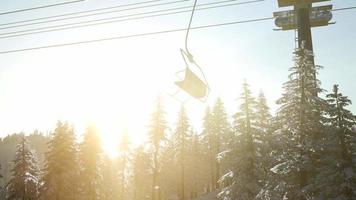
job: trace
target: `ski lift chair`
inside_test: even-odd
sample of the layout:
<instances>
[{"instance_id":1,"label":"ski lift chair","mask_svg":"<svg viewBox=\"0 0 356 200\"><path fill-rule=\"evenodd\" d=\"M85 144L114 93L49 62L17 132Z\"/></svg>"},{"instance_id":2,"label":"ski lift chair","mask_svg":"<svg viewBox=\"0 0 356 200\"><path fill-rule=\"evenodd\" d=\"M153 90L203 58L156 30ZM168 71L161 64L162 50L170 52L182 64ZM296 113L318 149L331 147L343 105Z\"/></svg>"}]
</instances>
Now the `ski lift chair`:
<instances>
[{"instance_id":1,"label":"ski lift chair","mask_svg":"<svg viewBox=\"0 0 356 200\"><path fill-rule=\"evenodd\" d=\"M184 78L181 80L175 82L175 86L176 85L181 89L191 96L201 101L205 102L210 90L207 82L205 78L204 74L201 69L193 59L185 52L181 49L181 53L184 61L186 65L186 67L184 70L177 72L177 75L183 73L184 73ZM204 80L202 79L196 74L191 70L186 59L186 56L189 60L189 62L193 64L199 69Z\"/></svg>"}]
</instances>

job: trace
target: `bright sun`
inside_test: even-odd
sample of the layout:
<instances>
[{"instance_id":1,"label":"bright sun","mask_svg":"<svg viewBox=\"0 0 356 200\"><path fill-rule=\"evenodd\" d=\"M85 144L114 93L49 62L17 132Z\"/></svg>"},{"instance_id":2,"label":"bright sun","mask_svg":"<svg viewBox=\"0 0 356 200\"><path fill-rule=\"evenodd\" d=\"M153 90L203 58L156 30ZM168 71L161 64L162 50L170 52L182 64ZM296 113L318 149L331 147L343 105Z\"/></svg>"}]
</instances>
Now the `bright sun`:
<instances>
[{"instance_id":1,"label":"bright sun","mask_svg":"<svg viewBox=\"0 0 356 200\"><path fill-rule=\"evenodd\" d=\"M71 116L71 121L83 130L89 122L95 123L101 136L103 149L112 157L118 155L118 145L124 130L127 130L130 137L130 143L136 145L144 142L147 136L147 128L150 116L153 110L155 101L158 95L170 93L173 85L173 81L170 76L175 69L170 71L164 66L152 68L156 62L156 60L144 56L139 59L132 59L132 57L120 57L120 62L116 61L118 55L124 55L128 51L132 53L137 51L131 41L128 45L121 44L123 48L118 49L114 46L104 54L98 54L97 51L86 51L82 52L87 57L96 59L87 59L77 64L75 68L71 67L65 67L61 71L57 71L56 76L60 73L60 77L65 75L68 88L67 92L73 96L66 108L63 114L63 119L67 119ZM175 109L176 104L166 104L165 109L170 110ZM63 63L62 66L73 66L73 63ZM168 61L168 55L159 55ZM110 47L105 46L106 49Z\"/></svg>"},{"instance_id":2,"label":"bright sun","mask_svg":"<svg viewBox=\"0 0 356 200\"><path fill-rule=\"evenodd\" d=\"M131 143L136 144L143 142L145 138L148 120L156 98L158 94L167 92L163 89L167 86L161 82L167 82L166 77L156 73L152 73L152 69L148 68L145 59L139 60L133 60L129 57L122 57L118 63L117 54L124 54L125 47L121 48L122 52L118 52L114 47L105 54L98 54L102 46L89 50L82 46L80 55L77 54L78 49L74 50L54 49L49 53L43 52L30 52L34 54L42 54L42 60L33 60L34 55L29 54L21 59L31 67L14 68L13 71L21 71L21 74L5 74L8 80L9 89L12 93L4 103L6 111L12 114L9 119L16 118L15 122L23 124L24 130L32 131L34 127L42 127L46 130L51 130L57 120L66 120L74 124L78 135L81 136L90 122L96 124L102 138L103 149L111 156L115 156L118 152L118 145L121 134L125 128L129 132ZM57 59L55 63L53 55L64 55L68 59ZM16 124L7 123L8 129L17 128ZM83 59L73 59L79 56ZM32 96L37 98L27 98Z\"/></svg>"}]
</instances>

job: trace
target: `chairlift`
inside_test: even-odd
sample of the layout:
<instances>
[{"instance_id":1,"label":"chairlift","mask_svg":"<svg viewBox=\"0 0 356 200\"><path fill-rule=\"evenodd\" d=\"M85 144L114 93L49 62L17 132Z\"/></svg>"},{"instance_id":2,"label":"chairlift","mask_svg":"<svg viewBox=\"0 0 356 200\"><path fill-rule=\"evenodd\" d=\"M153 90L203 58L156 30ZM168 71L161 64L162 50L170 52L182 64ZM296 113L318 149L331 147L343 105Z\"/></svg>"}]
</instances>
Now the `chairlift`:
<instances>
[{"instance_id":1,"label":"chairlift","mask_svg":"<svg viewBox=\"0 0 356 200\"><path fill-rule=\"evenodd\" d=\"M192 97L204 102L206 101L210 91L208 83L205 77L204 73L199 65L195 62L191 53L189 52L188 47L188 37L195 9L197 2L197 0L195 0L187 31L185 39L185 51L182 49L180 49L181 54L183 58L186 68L183 70L176 73L177 76L182 73L184 74L184 78L177 81L175 81L175 85L177 85L180 89L184 91ZM200 71L201 75L201 76L197 75L190 67L189 65L194 66ZM180 91L178 91L173 95L172 96L174 97Z\"/></svg>"},{"instance_id":2,"label":"chairlift","mask_svg":"<svg viewBox=\"0 0 356 200\"><path fill-rule=\"evenodd\" d=\"M181 80L175 82L175 86L176 85L191 96L202 101L205 101L209 93L209 87L207 82L201 69L190 56L185 51L181 49L181 53L184 61L186 65L185 69L176 73L178 75L184 73L184 78ZM201 76L205 79L203 80L196 74L191 70L186 59L186 57L188 58L189 62L190 63L194 65L200 70L202 75Z\"/></svg>"}]
</instances>

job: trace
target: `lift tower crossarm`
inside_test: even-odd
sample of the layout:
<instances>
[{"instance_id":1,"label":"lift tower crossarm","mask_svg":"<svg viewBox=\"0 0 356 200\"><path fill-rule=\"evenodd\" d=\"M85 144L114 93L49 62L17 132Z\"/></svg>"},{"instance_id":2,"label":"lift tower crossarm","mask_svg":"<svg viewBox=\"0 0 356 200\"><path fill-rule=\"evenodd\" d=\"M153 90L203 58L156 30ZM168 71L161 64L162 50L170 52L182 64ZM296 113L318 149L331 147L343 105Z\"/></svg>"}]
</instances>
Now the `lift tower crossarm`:
<instances>
[{"instance_id":1,"label":"lift tower crossarm","mask_svg":"<svg viewBox=\"0 0 356 200\"><path fill-rule=\"evenodd\" d=\"M311 3L315 3L327 1L332 1L330 0L278 0L278 6L280 7L297 6L307 6L313 4Z\"/></svg>"}]
</instances>

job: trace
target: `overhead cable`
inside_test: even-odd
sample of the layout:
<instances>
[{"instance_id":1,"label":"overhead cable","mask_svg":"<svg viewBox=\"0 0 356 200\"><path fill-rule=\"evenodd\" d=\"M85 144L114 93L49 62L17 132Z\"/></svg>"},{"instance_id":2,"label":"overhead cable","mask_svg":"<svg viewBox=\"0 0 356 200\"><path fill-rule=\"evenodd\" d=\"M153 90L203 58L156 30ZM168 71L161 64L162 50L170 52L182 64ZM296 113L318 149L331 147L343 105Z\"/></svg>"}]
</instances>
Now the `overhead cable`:
<instances>
[{"instance_id":1,"label":"overhead cable","mask_svg":"<svg viewBox=\"0 0 356 200\"><path fill-rule=\"evenodd\" d=\"M354 7L347 7L341 8L333 9L330 11L340 11L347 10L356 9L356 6L352 6Z\"/></svg>"},{"instance_id":2,"label":"overhead cable","mask_svg":"<svg viewBox=\"0 0 356 200\"><path fill-rule=\"evenodd\" d=\"M4 12L0 13L0 15L4 15L18 13L28 11L36 10L46 8L58 6L70 4L86 1L84 0L74 0L76 1L71 1L59 3L47 5L36 7L29 8L18 10Z\"/></svg>"},{"instance_id":3,"label":"overhead cable","mask_svg":"<svg viewBox=\"0 0 356 200\"><path fill-rule=\"evenodd\" d=\"M3 51L0 51L0 54L5 54L19 52L36 50L52 48L58 47L71 46L85 44L101 42L115 40L132 38L139 37L154 35L161 34L176 32L184 31L188 30L185 28L181 28L179 29L175 29L165 30L153 32L139 33L137 34L120 36L104 38L98 39L81 41L75 42L50 45L34 47L19 49ZM240 21L229 22L216 24L213 24L201 26L191 27L191 30L203 29L215 27L232 25L248 23L263 21L271 20L275 18L273 17L267 17L263 18L253 19L248 20Z\"/></svg>"},{"instance_id":4,"label":"overhead cable","mask_svg":"<svg viewBox=\"0 0 356 200\"><path fill-rule=\"evenodd\" d=\"M93 20L85 22L54 26L26 30L10 32L2 33L0 35L0 39L10 38L15 37L35 34L42 33L57 31L64 30L79 28L88 27L99 25L114 23L133 20L150 18L155 17L171 15L182 13L190 12L193 10L186 10L167 13L158 14L138 17L123 19L119 19L121 18L130 17L140 15L150 14L155 13L159 13L169 11L177 10L185 8L191 8L191 6L183 7L170 9L151 11L152 12L138 13L134 14L103 19ZM205 10L218 8L238 5L254 3L259 2L265 0L255 0L251 1L248 1L230 4L219 5L196 9L197 10ZM216 3L201 4L197 6L216 4L220 2L214 2ZM87 24L75 26L69 26L72 25L83 24L81 23L93 23L92 24ZM115 19L110 21L105 21L109 19ZM25 33L29 31L30 33ZM94 23L91 22L98 22ZM99 22L103 21L105 22ZM30 31L35 31L31 32Z\"/></svg>"},{"instance_id":5,"label":"overhead cable","mask_svg":"<svg viewBox=\"0 0 356 200\"><path fill-rule=\"evenodd\" d=\"M161 1L165 1L163 0L151 0L147 1L139 2L127 4L122 4L114 6L101 8L75 12L62 14L49 16L37 18L30 19L18 21L11 22L5 23L0 24L0 26L4 26L17 24L29 22L38 21L42 20L55 18L68 16L82 14L87 13L100 11L118 8L127 7L131 6L144 4L157 2ZM188 0L181 0L184 1L190 1Z\"/></svg>"},{"instance_id":6,"label":"overhead cable","mask_svg":"<svg viewBox=\"0 0 356 200\"><path fill-rule=\"evenodd\" d=\"M113 10L97 13L92 13L84 15L75 16L49 20L23 24L15 25L13 24L17 24L21 22L28 22L31 20L10 23L4 24L0 24L0 31L1 30L2 30L21 27L35 25L61 21L75 19L93 16L96 16L106 14L115 13L124 11L135 10L140 9L153 7L167 5L179 3L189 1L187 0L179 0L177 1L167 2L156 4L141 6L117 10ZM36 18L39 19L46 19L55 18L56 16L51 16L47 18L46 17L42 18ZM5 26L3 25L10 25L12 26L1 27L1 26ZM37 21L36 19L32 19L31 21ZM72 14L67 14L70 15L74 15ZM57 15L57 16L61 16L62 15ZM163 0L159 0L157 1L161 1ZM86 12L88 11L83 11ZM77 12L80 13L82 12Z\"/></svg>"}]
</instances>

